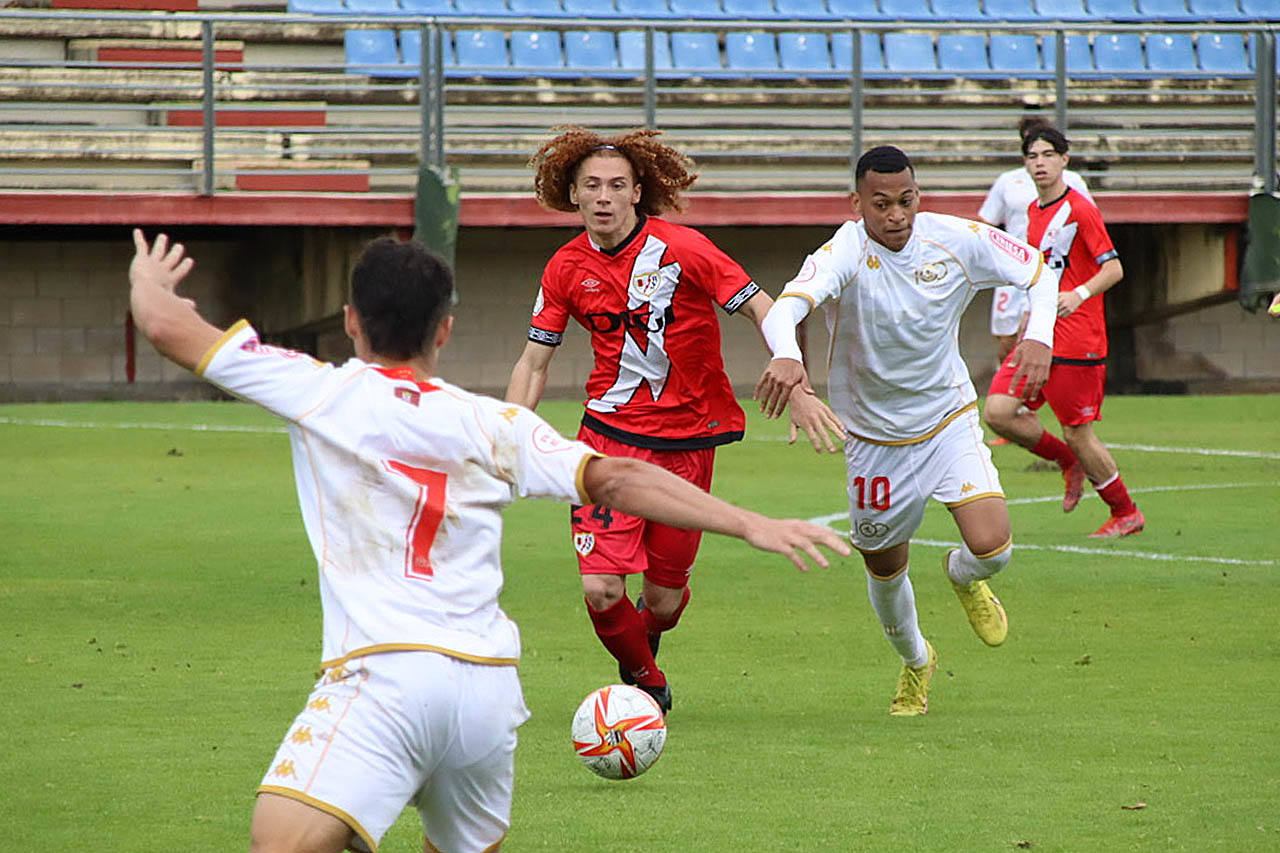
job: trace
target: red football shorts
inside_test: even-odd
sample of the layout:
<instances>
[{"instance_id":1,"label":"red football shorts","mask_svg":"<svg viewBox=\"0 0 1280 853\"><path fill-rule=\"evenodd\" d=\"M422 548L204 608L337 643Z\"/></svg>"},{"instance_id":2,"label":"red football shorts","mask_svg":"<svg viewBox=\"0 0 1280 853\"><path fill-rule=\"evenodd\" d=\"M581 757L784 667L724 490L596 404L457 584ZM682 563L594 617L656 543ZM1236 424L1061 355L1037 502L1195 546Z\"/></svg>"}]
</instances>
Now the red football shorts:
<instances>
[{"instance_id":1,"label":"red football shorts","mask_svg":"<svg viewBox=\"0 0 1280 853\"><path fill-rule=\"evenodd\" d=\"M660 586L678 588L686 587L701 538L701 531L678 528L650 521L599 505L574 506L571 515L572 536L581 574L625 575L643 572L647 579ZM578 439L608 456L637 458L659 466L705 490L710 489L715 448L691 450L654 450L623 444L584 427L578 432Z\"/></svg>"},{"instance_id":2,"label":"red football shorts","mask_svg":"<svg viewBox=\"0 0 1280 853\"><path fill-rule=\"evenodd\" d=\"M1047 401L1060 424L1067 426L1077 426L1100 419L1105 385L1105 363L1087 364L1055 363L1051 367L1047 381L1035 398L1023 401L1031 410L1037 410ZM1020 380L1017 389L1010 388L1015 369L1010 363L1012 353L1002 364L992 380L987 394L1020 395L1026 378Z\"/></svg>"}]
</instances>

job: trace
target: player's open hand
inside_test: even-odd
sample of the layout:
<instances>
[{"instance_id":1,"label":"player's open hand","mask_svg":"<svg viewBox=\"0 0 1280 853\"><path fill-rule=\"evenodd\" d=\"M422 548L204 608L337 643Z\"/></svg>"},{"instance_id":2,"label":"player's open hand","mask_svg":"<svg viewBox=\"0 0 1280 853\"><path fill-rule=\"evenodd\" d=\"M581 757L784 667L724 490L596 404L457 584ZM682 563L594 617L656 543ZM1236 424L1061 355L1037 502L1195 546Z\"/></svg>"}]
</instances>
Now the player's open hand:
<instances>
[{"instance_id":1,"label":"player's open hand","mask_svg":"<svg viewBox=\"0 0 1280 853\"><path fill-rule=\"evenodd\" d=\"M1026 381L1022 394L1022 399L1031 400L1039 393L1049 375L1052 357L1051 349L1039 341L1024 339L1017 344L1011 356L1011 365L1016 368L1010 384L1011 390L1018 387L1024 377Z\"/></svg>"},{"instance_id":2,"label":"player's open hand","mask_svg":"<svg viewBox=\"0 0 1280 853\"><path fill-rule=\"evenodd\" d=\"M834 453L843 447L846 432L843 424L830 408L808 386L802 386L790 396L790 414L789 443L794 444L798 436L798 431L802 429L808 437L816 453L826 452Z\"/></svg>"},{"instance_id":3,"label":"player's open hand","mask_svg":"<svg viewBox=\"0 0 1280 853\"><path fill-rule=\"evenodd\" d=\"M806 559L823 568L829 567L829 561L818 545L842 556L849 556L851 549L845 539L830 528L795 519L781 520L762 516L758 523L753 524L744 538L754 547L786 556L800 571L808 571L810 567Z\"/></svg>"},{"instance_id":4,"label":"player's open hand","mask_svg":"<svg viewBox=\"0 0 1280 853\"><path fill-rule=\"evenodd\" d=\"M181 243L170 244L166 234L158 234L150 246L140 229L133 229L135 255L130 263L129 274L130 282L135 286L155 286L172 293L194 266L194 259L185 256L185 249Z\"/></svg>"},{"instance_id":5,"label":"player's open hand","mask_svg":"<svg viewBox=\"0 0 1280 853\"><path fill-rule=\"evenodd\" d=\"M753 398L760 401L760 409L766 418L779 418L786 408L788 400L797 386L808 385L807 375L801 362L787 358L775 358L769 364L754 390Z\"/></svg>"}]
</instances>

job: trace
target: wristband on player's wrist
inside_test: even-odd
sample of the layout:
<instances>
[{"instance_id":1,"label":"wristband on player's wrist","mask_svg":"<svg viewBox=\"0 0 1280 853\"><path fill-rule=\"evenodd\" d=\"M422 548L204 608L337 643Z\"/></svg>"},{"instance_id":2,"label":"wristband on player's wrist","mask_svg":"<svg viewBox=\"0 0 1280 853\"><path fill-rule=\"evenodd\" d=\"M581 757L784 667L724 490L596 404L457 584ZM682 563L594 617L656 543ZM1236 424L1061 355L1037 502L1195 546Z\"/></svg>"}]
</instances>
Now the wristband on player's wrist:
<instances>
[{"instance_id":1,"label":"wristband on player's wrist","mask_svg":"<svg viewBox=\"0 0 1280 853\"><path fill-rule=\"evenodd\" d=\"M1074 288L1073 292L1080 298L1082 302L1088 300L1093 295L1086 286L1082 284Z\"/></svg>"}]
</instances>

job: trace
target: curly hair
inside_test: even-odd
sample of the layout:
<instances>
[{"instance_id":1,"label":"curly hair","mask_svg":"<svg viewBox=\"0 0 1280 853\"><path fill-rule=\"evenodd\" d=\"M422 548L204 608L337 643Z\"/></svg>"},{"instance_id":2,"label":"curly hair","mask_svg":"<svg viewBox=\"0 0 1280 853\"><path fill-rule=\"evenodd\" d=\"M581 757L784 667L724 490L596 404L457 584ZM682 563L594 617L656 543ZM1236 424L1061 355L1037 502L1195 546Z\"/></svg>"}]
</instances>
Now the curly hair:
<instances>
[{"instance_id":1,"label":"curly hair","mask_svg":"<svg viewBox=\"0 0 1280 853\"><path fill-rule=\"evenodd\" d=\"M645 215L660 215L666 212L682 210L684 205L680 193L691 186L698 177L691 159L656 139L662 132L651 129L637 129L608 137L579 126L552 127L559 135L545 143L530 157L529 166L535 170L534 191L539 203L551 210L573 212L578 209L570 200L569 189L575 178L579 165L588 157L602 150L617 154L629 162L641 191L638 210Z\"/></svg>"}]
</instances>

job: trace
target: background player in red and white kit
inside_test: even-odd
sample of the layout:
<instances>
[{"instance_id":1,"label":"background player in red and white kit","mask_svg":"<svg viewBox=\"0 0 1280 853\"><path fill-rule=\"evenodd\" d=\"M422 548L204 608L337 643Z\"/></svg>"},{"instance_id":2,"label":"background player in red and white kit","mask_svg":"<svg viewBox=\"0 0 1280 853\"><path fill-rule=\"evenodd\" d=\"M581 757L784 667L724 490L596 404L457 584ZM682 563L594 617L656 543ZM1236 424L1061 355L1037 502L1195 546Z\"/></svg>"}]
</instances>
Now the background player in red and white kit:
<instances>
[{"instance_id":1,"label":"background player in red and white kit","mask_svg":"<svg viewBox=\"0 0 1280 853\"><path fill-rule=\"evenodd\" d=\"M715 447L742 439L745 420L723 368L717 310L742 314L758 326L773 302L740 266L698 231L655 218L681 207L680 193L696 180L688 158L657 140L658 131L638 130L609 138L572 126L542 146L531 158L538 201L549 209L579 213L586 230L557 251L545 267L533 309L527 344L512 371L506 399L534 408L544 392L549 365L571 318L589 331L594 355L579 438L598 451L650 460L705 489L710 488ZM661 633L675 627L689 600L689 576L699 545L699 533L650 522L593 504L574 508L571 523L588 613L602 645L618 660L621 679L647 690L667 710L671 705L670 686L654 660ZM644 573L643 592L634 605L627 595L626 575ZM801 404L821 405L810 393Z\"/></svg>"},{"instance_id":2,"label":"background player in red and white kit","mask_svg":"<svg viewBox=\"0 0 1280 853\"><path fill-rule=\"evenodd\" d=\"M591 502L678 525L735 535L804 567L804 556L826 565L814 542L846 555L850 551L833 532L799 521L778 521L728 505L661 469L632 459L607 458L578 442L568 442L529 410L467 392L433 376L438 350L451 334L452 272L418 244L379 239L367 247L354 268L345 324L357 356L340 367L264 344L245 320L225 332L202 320L192 303L173 293L194 263L162 234L151 245L135 230L136 254L130 267L131 307L139 328L163 355L236 395L257 403L288 422L300 507L318 564L323 615L324 671L276 754L260 788L251 830L254 853L336 853L346 849L370 851L409 803L420 813L428 851L463 853L499 850L509 824L517 727L528 717L516 671L520 648L518 630L497 605L502 584L500 511L518 495Z\"/></svg>"},{"instance_id":3,"label":"background player in red and white kit","mask_svg":"<svg viewBox=\"0 0 1280 853\"><path fill-rule=\"evenodd\" d=\"M1058 129L1045 125L1030 130L1022 144L1027 169L1036 183L1038 199L1029 205L1028 242L1042 251L1048 265L1059 272L1058 319L1055 326L1053 360L1050 376L1040 394L1025 403L1035 410L1047 400L1063 430L1065 442L1043 429L1038 419L1017 416L1021 389L1013 387L1013 369L1007 359L990 384L984 415L985 422L998 433L1030 450L1033 454L1060 464L1067 482L1062 509L1069 513L1078 503L1085 474L1111 510L1110 518L1090 537L1113 538L1140 532L1146 521L1132 501L1112 457L1091 426L1100 417L1104 394L1107 339L1102 294L1123 278L1123 268L1097 208L1078 191L1067 186L1062 176L1069 160L1069 142Z\"/></svg>"}]
</instances>

